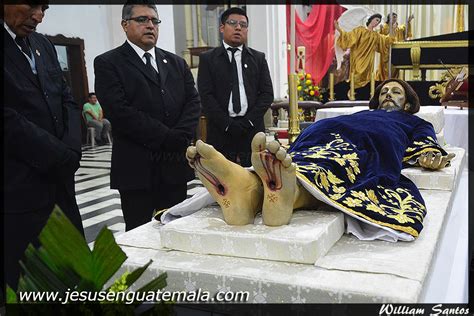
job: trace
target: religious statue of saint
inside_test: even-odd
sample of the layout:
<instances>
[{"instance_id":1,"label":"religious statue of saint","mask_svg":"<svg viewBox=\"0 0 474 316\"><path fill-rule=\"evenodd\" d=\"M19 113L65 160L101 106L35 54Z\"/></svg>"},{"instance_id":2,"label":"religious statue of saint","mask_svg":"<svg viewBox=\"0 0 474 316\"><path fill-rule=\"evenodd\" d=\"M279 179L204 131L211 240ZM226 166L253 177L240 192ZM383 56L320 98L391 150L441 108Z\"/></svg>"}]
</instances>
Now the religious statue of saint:
<instances>
[{"instance_id":1,"label":"religious statue of saint","mask_svg":"<svg viewBox=\"0 0 474 316\"><path fill-rule=\"evenodd\" d=\"M411 38L412 36L412 27L411 22L414 17L412 13L407 20L407 25L403 24L399 25L397 21L397 14L393 12L387 16L386 21L380 30L380 34L386 35L390 34L390 28L397 42L401 42ZM389 62L390 47L382 47L383 51L381 53L381 57L378 69L376 75L376 80L381 81L385 80L389 78L388 66ZM391 76L393 78L398 78L398 69L392 69Z\"/></svg>"},{"instance_id":2,"label":"religious statue of saint","mask_svg":"<svg viewBox=\"0 0 474 316\"><path fill-rule=\"evenodd\" d=\"M340 27L338 22L335 20L335 27L339 34L336 41L336 45L340 47L340 49L345 50L350 49L350 77L352 81L353 74L354 86L355 89L363 87L370 82L371 76L374 71L375 57L375 53L378 52L381 54L381 58L385 58L384 56L391 44L395 41L395 37L387 35L383 35L374 30L380 23L382 16L377 13L370 16L367 21L365 26L359 26L350 31L345 31Z\"/></svg>"}]
</instances>

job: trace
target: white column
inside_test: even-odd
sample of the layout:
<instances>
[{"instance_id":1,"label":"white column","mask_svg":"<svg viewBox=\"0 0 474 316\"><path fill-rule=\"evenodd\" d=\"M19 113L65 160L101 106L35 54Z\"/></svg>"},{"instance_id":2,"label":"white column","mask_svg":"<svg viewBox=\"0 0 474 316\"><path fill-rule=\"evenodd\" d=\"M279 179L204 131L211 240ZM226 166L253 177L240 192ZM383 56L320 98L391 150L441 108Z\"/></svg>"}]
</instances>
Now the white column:
<instances>
[{"instance_id":1,"label":"white column","mask_svg":"<svg viewBox=\"0 0 474 316\"><path fill-rule=\"evenodd\" d=\"M102 7L107 15L107 24L109 31L108 42L109 40L109 49L117 47L123 44L126 39L126 36L122 28L121 24L122 16L121 18L122 10L123 5L103 5Z\"/></svg>"},{"instance_id":2,"label":"white column","mask_svg":"<svg viewBox=\"0 0 474 316\"><path fill-rule=\"evenodd\" d=\"M275 98L281 98L287 95L287 55L286 24L286 9L285 5L247 5L247 14L249 18L248 46L257 50L264 52L268 63L273 85Z\"/></svg>"},{"instance_id":3,"label":"white column","mask_svg":"<svg viewBox=\"0 0 474 316\"><path fill-rule=\"evenodd\" d=\"M196 15L197 17L196 7L195 5L191 5L192 26L193 42L192 48L193 47L198 47L198 33L196 25L197 25L197 20Z\"/></svg>"},{"instance_id":4,"label":"white column","mask_svg":"<svg viewBox=\"0 0 474 316\"><path fill-rule=\"evenodd\" d=\"M192 10L191 5L188 4L184 5L185 26L186 42L186 47L183 53L184 58L188 64L189 66L191 63L191 58L189 48L194 46L193 45L193 38L192 17Z\"/></svg>"},{"instance_id":5,"label":"white column","mask_svg":"<svg viewBox=\"0 0 474 316\"><path fill-rule=\"evenodd\" d=\"M198 47L202 47L207 46L202 37L202 20L201 9L201 5L197 4L196 6L197 18L197 22L198 40Z\"/></svg>"},{"instance_id":6,"label":"white column","mask_svg":"<svg viewBox=\"0 0 474 316\"><path fill-rule=\"evenodd\" d=\"M176 52L174 22L173 5L156 5L158 11L159 17L162 22L159 27L159 37L157 42L157 46L163 49L171 52L176 54Z\"/></svg>"}]
</instances>

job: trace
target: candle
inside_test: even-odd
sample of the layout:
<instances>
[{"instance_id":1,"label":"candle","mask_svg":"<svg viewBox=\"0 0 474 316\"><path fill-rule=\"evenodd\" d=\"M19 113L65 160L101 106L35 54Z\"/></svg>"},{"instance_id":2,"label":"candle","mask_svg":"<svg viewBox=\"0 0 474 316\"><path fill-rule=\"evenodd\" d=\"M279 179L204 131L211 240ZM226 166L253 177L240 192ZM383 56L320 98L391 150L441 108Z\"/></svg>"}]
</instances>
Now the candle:
<instances>
[{"instance_id":1,"label":"candle","mask_svg":"<svg viewBox=\"0 0 474 316\"><path fill-rule=\"evenodd\" d=\"M329 97L329 101L331 101L335 100L334 95L334 73L331 72L329 76L329 93L330 91Z\"/></svg>"},{"instance_id":2,"label":"candle","mask_svg":"<svg viewBox=\"0 0 474 316\"><path fill-rule=\"evenodd\" d=\"M372 98L374 96L375 90L375 77L373 72L371 73L370 88L370 97Z\"/></svg>"},{"instance_id":3,"label":"candle","mask_svg":"<svg viewBox=\"0 0 474 316\"><path fill-rule=\"evenodd\" d=\"M354 73L351 73L350 88L350 92L349 99L351 100L355 100L355 90L354 86L355 84L354 79L355 81L355 77Z\"/></svg>"}]
</instances>

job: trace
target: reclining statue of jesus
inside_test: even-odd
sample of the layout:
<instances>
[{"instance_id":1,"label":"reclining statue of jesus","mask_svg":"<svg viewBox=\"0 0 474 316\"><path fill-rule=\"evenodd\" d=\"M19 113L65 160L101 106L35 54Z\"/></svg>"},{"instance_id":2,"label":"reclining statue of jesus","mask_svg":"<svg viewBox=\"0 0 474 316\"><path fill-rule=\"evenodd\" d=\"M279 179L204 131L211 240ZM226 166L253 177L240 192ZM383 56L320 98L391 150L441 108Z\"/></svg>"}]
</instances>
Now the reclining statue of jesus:
<instances>
[{"instance_id":1,"label":"reclining statue of jesus","mask_svg":"<svg viewBox=\"0 0 474 316\"><path fill-rule=\"evenodd\" d=\"M427 169L436 170L448 166L455 154L448 154L437 142L432 124L413 114L419 111L420 106L417 94L406 82L396 79L388 79L378 86L369 104L369 110L318 121L304 130L287 151L276 141L267 142L265 133L257 133L253 139L251 158L253 170L246 169L228 160L211 146L199 140L195 146L188 147L186 155L190 165L211 195L222 208L224 219L230 225L245 225L253 222L257 212L262 211L263 223L270 226L288 225L294 209L316 209L320 203L326 203L342 211L351 217L368 224L398 233L401 240L413 240L422 230L426 210L422 196L414 183L400 173L403 167L420 166Z\"/></svg>"}]
</instances>

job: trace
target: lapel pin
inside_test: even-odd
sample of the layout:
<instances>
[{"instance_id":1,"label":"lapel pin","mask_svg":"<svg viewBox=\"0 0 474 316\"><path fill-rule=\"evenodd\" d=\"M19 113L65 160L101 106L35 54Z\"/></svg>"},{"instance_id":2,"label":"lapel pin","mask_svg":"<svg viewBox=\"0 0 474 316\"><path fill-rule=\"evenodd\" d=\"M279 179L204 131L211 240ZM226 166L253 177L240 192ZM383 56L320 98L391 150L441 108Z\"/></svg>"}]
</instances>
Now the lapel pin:
<instances>
[{"instance_id":1,"label":"lapel pin","mask_svg":"<svg viewBox=\"0 0 474 316\"><path fill-rule=\"evenodd\" d=\"M248 68L247 64L244 64L244 67L247 68Z\"/></svg>"},{"instance_id":2,"label":"lapel pin","mask_svg":"<svg viewBox=\"0 0 474 316\"><path fill-rule=\"evenodd\" d=\"M40 56L40 53L38 49L35 50L37 51L35 51L38 56Z\"/></svg>"},{"instance_id":3,"label":"lapel pin","mask_svg":"<svg viewBox=\"0 0 474 316\"><path fill-rule=\"evenodd\" d=\"M164 58L163 61L166 65L167 61L166 58L165 60Z\"/></svg>"}]
</instances>

